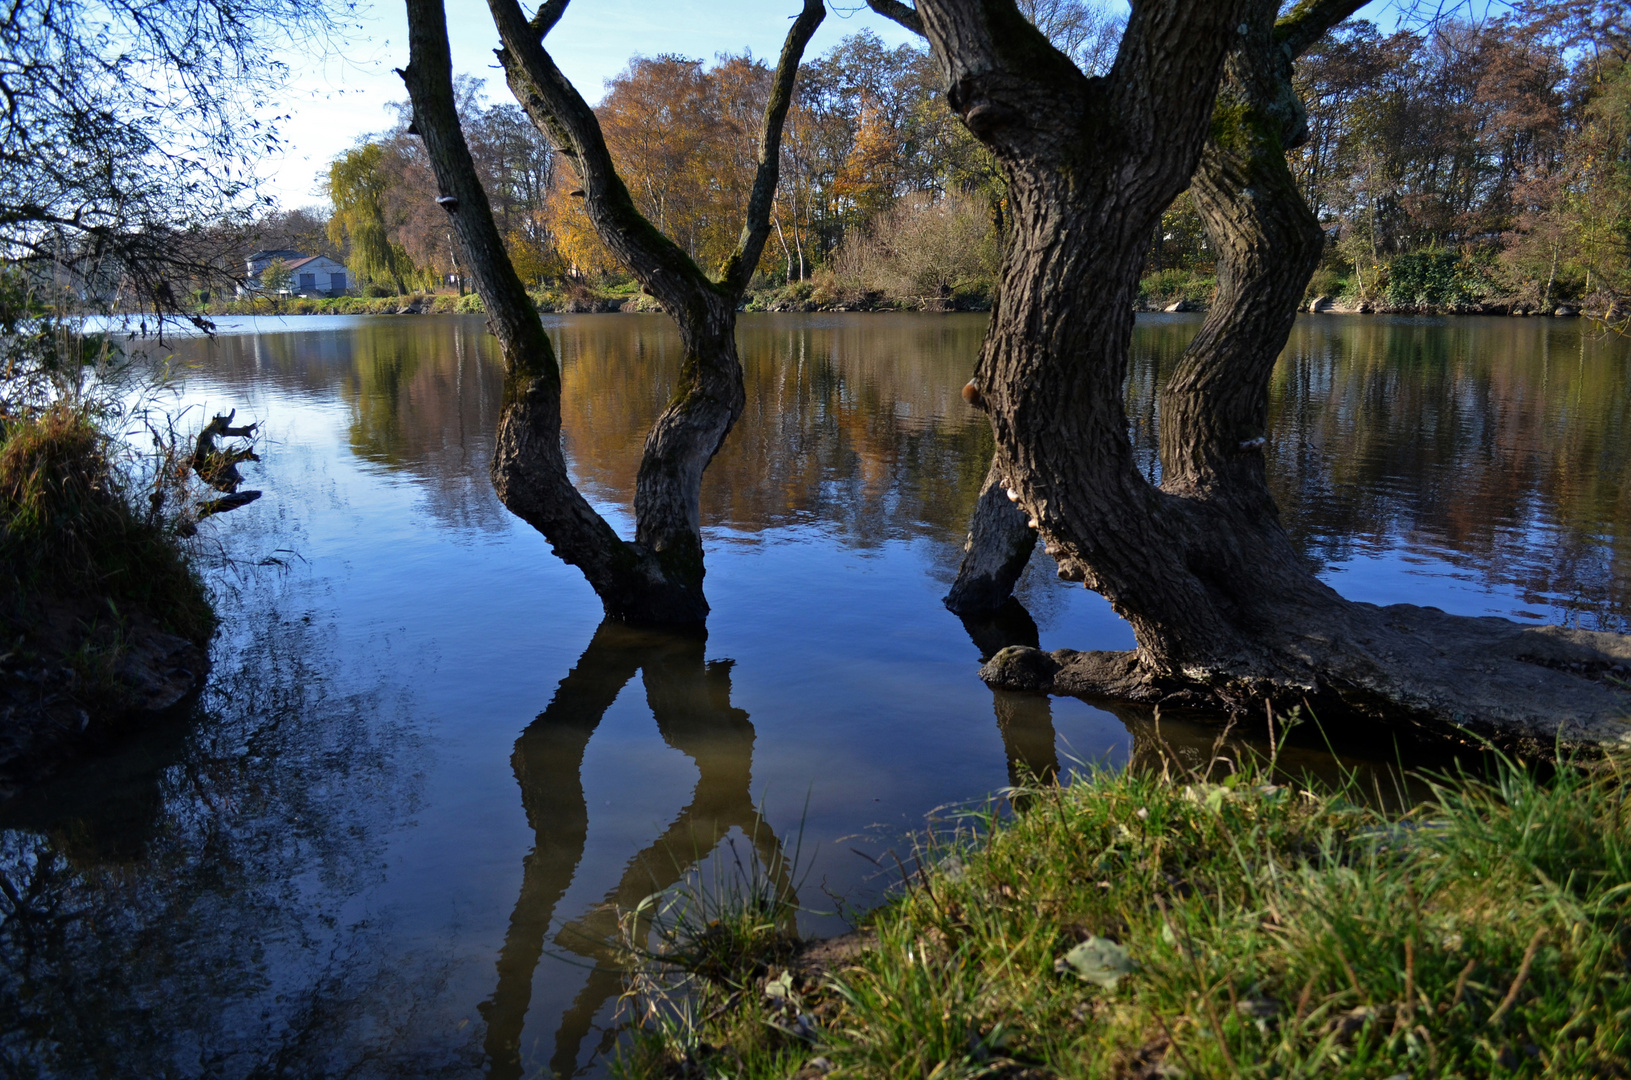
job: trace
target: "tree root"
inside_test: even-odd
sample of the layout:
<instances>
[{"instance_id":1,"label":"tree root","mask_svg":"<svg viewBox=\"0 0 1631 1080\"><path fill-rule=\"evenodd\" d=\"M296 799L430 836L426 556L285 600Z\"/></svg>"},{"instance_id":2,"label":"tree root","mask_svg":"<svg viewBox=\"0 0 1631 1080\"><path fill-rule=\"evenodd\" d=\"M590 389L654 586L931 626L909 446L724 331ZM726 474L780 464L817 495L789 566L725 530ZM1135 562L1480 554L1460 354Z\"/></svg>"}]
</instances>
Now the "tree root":
<instances>
[{"instance_id":1,"label":"tree root","mask_svg":"<svg viewBox=\"0 0 1631 1080\"><path fill-rule=\"evenodd\" d=\"M1526 626L1503 619L1458 617L1430 607L1345 603L1327 613L1318 630L1275 635L1260 655L1175 671L1151 671L1136 652L1058 650L1049 653L1019 645L1003 649L981 668L981 677L991 687L1243 714L1260 711L1265 700L1279 711L1302 705L1323 719L1351 718L1411 729L1435 737L1488 739L1500 745L1631 746L1631 636L1551 626Z\"/></svg>"}]
</instances>

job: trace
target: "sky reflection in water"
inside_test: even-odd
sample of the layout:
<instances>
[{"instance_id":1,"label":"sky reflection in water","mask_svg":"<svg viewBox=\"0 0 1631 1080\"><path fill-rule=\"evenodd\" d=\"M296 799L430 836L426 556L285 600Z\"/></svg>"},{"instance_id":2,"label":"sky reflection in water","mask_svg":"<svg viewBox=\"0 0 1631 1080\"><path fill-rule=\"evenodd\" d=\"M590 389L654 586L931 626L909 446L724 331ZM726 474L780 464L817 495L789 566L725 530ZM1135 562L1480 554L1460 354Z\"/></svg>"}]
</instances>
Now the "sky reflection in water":
<instances>
[{"instance_id":1,"label":"sky reflection in water","mask_svg":"<svg viewBox=\"0 0 1631 1080\"><path fill-rule=\"evenodd\" d=\"M238 566L216 569L226 618L213 685L195 715L73 772L5 810L0 872L17 898L0 935L0 1061L70 1075L424 1074L517 1076L602 1069L619 977L599 966L615 912L702 863L803 846L796 887L809 931L841 929L831 895L863 907L890 884L872 862L933 812L1082 759L1125 762L1147 717L986 690L974 675L982 644L1034 634L1043 647L1126 648L1131 634L1100 598L1057 582L1040 552L1004 627L966 627L940 607L990 450L987 428L959 399L985 324L980 316L746 316L741 332L749 406L704 483L712 618L706 643L603 625L589 587L496 502L486 471L502 381L480 318L293 319L178 344L184 402L263 421L262 501L223 520L217 538ZM1314 317L1300 322L1275 379L1271 470L1288 528L1348 596L1617 629L1625 625L1626 348L1575 322ZM564 370L568 451L590 497L626 526L643 431L671 393L678 338L660 316L550 318ZM1155 392L1198 321L1141 317L1127 401L1134 440L1153 477Z\"/></svg>"}]
</instances>

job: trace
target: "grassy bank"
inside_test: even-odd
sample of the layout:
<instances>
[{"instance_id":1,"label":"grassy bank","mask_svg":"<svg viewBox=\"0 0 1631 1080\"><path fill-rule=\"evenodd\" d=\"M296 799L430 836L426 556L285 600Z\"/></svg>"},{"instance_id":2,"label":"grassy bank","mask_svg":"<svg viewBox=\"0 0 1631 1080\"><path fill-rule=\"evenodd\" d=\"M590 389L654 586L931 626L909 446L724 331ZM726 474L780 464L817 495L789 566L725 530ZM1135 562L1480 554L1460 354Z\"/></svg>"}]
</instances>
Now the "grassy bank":
<instances>
[{"instance_id":1,"label":"grassy bank","mask_svg":"<svg viewBox=\"0 0 1631 1080\"><path fill-rule=\"evenodd\" d=\"M981 311L990 309L990 291L978 288L948 290L944 296L899 296L855 286L841 285L829 277L815 281L796 281L786 285L769 285L750 291L744 300L745 310L783 312L834 311ZM452 293L420 293L382 297L293 297L275 301L264 298L215 302L200 307L199 315L426 314L479 314L486 311L479 295L472 292L462 296ZM539 310L546 313L659 312L661 305L631 282L528 293Z\"/></svg>"},{"instance_id":2,"label":"grassy bank","mask_svg":"<svg viewBox=\"0 0 1631 1080\"><path fill-rule=\"evenodd\" d=\"M198 685L208 668L205 646L216 625L210 601L175 532L175 515L155 493L180 490L168 477L138 488L122 461L126 448L109 435L93 409L60 401L42 408L11 410L0 417L0 707L0 797L45 772L89 736L115 733L132 714L166 708Z\"/></svg>"},{"instance_id":3,"label":"grassy bank","mask_svg":"<svg viewBox=\"0 0 1631 1080\"><path fill-rule=\"evenodd\" d=\"M113 612L121 608L147 613L168 632L195 641L207 640L215 625L203 588L157 508L150 514L139 511L115 465L111 439L85 411L65 404L0 423L0 574L14 607L3 614L15 617L31 603L78 598Z\"/></svg>"},{"instance_id":4,"label":"grassy bank","mask_svg":"<svg viewBox=\"0 0 1631 1080\"><path fill-rule=\"evenodd\" d=\"M704 920L681 917L639 978L647 1019L620 1065L623 1077L1342 1077L1631 1076L1631 811L1626 802L1626 761L1561 766L1550 778L1507 761L1486 781L1435 779L1432 800L1404 814L1379 812L1341 794L1322 796L1253 771L1202 775L1100 774L1022 796L1020 813L976 817L961 834L929 838L905 864L899 897L869 917L860 949L802 961L777 927L774 897Z\"/></svg>"}]
</instances>

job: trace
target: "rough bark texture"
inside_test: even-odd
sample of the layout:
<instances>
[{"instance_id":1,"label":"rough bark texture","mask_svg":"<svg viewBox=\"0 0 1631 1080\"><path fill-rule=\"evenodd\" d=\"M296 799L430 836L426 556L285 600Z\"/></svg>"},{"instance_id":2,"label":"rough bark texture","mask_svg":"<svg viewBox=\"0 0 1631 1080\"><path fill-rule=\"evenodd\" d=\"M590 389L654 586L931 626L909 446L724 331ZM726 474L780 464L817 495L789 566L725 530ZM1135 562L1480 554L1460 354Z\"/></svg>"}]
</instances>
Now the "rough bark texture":
<instances>
[{"instance_id":1,"label":"rough bark texture","mask_svg":"<svg viewBox=\"0 0 1631 1080\"><path fill-rule=\"evenodd\" d=\"M557 554L583 571L611 617L637 623L700 625L707 619L699 501L702 474L742 411L745 398L735 339L736 309L762 253L777 179L781 133L802 51L825 13L820 0L805 0L778 61L761 131L759 165L737 249L712 279L640 214L614 167L593 111L559 71L541 41L566 8L565 0L550 0L529 23L514 0L489 0L503 46L498 52L508 83L533 122L549 136L580 178L587 211L601 238L677 322L685 349L675 394L647 436L635 492L636 536L624 542L572 485L560 445L560 379L556 360L533 307L505 252L454 111L445 13L441 0L407 0L412 61L402 73L442 196L506 361L509 382L492 465L495 486L504 505L545 534Z\"/></svg>"},{"instance_id":2,"label":"rough bark texture","mask_svg":"<svg viewBox=\"0 0 1631 1080\"><path fill-rule=\"evenodd\" d=\"M1117 62L1107 79L1086 79L1021 24L1007 0L920 0L916 13L948 77L952 105L1002 162L1014 208L997 305L975 377L994 427L1001 486L1013 489L1067 576L1102 592L1134 628L1137 649L1128 653L1043 653L1021 647L1002 651L983 670L994 685L1241 710L1308 703L1318 710L1524 739L1629 742L1624 701L1601 676L1631 662L1631 647L1619 636L1450 617L1434 609L1350 604L1318 580L1286 537L1263 477L1267 383L1324 239L1291 180L1283 150L1302 137L1303 114L1290 89L1290 58L1357 5L1304 2L1277 25L1270 0L1135 4ZM1219 299L1163 394L1161 406L1162 487L1148 485L1135 469L1122 402L1136 286L1155 219L1192 176L1196 201L1219 257ZM1226 60L1225 90L1217 100L1197 89L1216 85Z\"/></svg>"},{"instance_id":3,"label":"rough bark texture","mask_svg":"<svg viewBox=\"0 0 1631 1080\"><path fill-rule=\"evenodd\" d=\"M998 466L993 461L976 505L956 579L944 602L948 609L960 615L970 616L997 611L1008 600L1034 549L1037 533L1030 527L1025 513L1009 497Z\"/></svg>"}]
</instances>

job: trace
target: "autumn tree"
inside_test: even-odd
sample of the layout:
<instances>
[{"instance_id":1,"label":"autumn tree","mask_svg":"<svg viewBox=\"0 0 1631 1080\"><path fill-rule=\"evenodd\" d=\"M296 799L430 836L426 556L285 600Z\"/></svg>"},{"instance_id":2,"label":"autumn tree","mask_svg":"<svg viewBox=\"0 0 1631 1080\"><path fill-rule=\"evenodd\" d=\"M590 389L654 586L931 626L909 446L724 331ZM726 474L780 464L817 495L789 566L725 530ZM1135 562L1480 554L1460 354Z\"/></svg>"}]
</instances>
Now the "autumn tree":
<instances>
[{"instance_id":1,"label":"autumn tree","mask_svg":"<svg viewBox=\"0 0 1631 1080\"><path fill-rule=\"evenodd\" d=\"M280 258L272 260L263 271L261 277L261 286L263 290L275 296L288 291L294 281L294 276L285 260Z\"/></svg>"},{"instance_id":2,"label":"autumn tree","mask_svg":"<svg viewBox=\"0 0 1631 1080\"><path fill-rule=\"evenodd\" d=\"M545 50L544 40L567 6L566 0L548 0L529 21L515 0L488 0L503 47L498 55L515 98L577 176L587 213L601 239L677 323L684 347L676 393L648 435L636 484L634 540L623 540L572 484L561 446L561 375L550 342L506 252L457 113L443 0L407 0L411 60L401 73L441 192L437 197L460 239L506 364L508 388L492 461L495 486L505 505L544 534L558 555L582 570L612 619L699 627L707 617L699 500L702 475L744 407L743 374L735 343L736 312L770 233L770 213L779 171L781 135L803 49L825 15L821 0L805 0L781 51L759 127L757 165L736 245L710 275L641 212L611 157L601 123Z\"/></svg>"},{"instance_id":3,"label":"autumn tree","mask_svg":"<svg viewBox=\"0 0 1631 1080\"><path fill-rule=\"evenodd\" d=\"M1000 160L1014 209L996 308L968 395L988 411L996 441L993 483L1039 533L1065 576L1102 592L1132 626L1138 647L1127 653L1004 650L984 672L998 684L1235 709L1310 704L1320 712L1441 726L1457 724L1504 736L1623 741L1623 702L1586 673L1631 660L1631 643L1619 636L1449 616L1435 609L1351 603L1317 579L1286 537L1263 475L1268 379L1323 244L1321 229L1298 192L1284 152L1302 136L1302 109L1291 92L1291 60L1359 4L1354 0L1306 0L1281 19L1269 0L1136 2L1110 75L1091 79L1024 20L1010 0L870 0L872 7L926 34L962 121ZM1190 183L1219 258L1220 297L1162 393L1159 486L1140 474L1129 442L1123 400L1136 287L1155 221Z\"/></svg>"},{"instance_id":4,"label":"autumn tree","mask_svg":"<svg viewBox=\"0 0 1631 1080\"><path fill-rule=\"evenodd\" d=\"M327 187L333 210L328 226L328 236L336 245L344 245L349 252L348 267L359 282L389 281L398 295L406 291L405 278L414 270L405 248L390 236L385 206L392 181L384 166L387 151L380 143L371 142L343 153L331 164Z\"/></svg>"}]
</instances>

